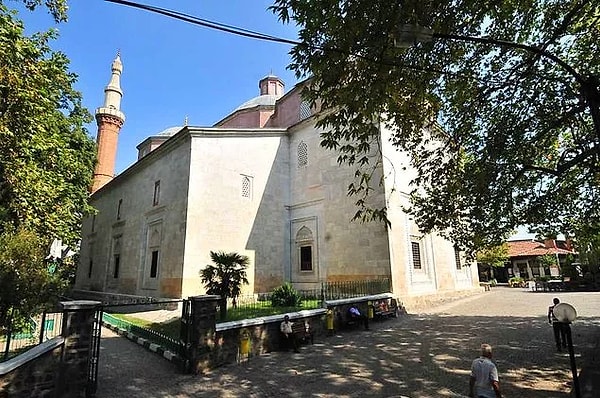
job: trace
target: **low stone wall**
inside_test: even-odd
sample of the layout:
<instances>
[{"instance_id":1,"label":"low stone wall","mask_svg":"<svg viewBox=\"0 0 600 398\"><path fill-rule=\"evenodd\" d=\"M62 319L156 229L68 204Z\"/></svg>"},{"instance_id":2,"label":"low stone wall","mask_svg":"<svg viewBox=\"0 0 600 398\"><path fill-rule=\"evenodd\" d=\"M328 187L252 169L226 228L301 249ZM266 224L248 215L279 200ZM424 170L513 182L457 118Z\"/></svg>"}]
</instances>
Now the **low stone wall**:
<instances>
[{"instance_id":1,"label":"low stone wall","mask_svg":"<svg viewBox=\"0 0 600 398\"><path fill-rule=\"evenodd\" d=\"M282 345L280 329L280 325L284 318L284 314L260 318L217 324L212 358L214 367L228 363L233 363L242 359L246 356L256 356L281 349ZM318 309L314 310L305 310L288 314L292 323L309 321L314 337L324 336L324 317L326 313L326 309ZM242 353L242 340L249 338L249 353Z\"/></svg>"},{"instance_id":2,"label":"low stone wall","mask_svg":"<svg viewBox=\"0 0 600 398\"><path fill-rule=\"evenodd\" d=\"M185 373L201 373L218 366L228 363L234 363L248 357L255 356L278 350L282 347L282 338L279 328L284 316L288 315L292 322L309 322L315 339L327 335L327 317L336 313L345 314L351 305L357 305L364 315L368 316L368 306L371 301L394 298L391 293L380 294L347 299L326 301L327 308L311 310L306 310L260 318L216 324L217 303L220 297L211 295L190 297L190 314L185 363ZM402 303L397 299L401 314L403 311Z\"/></svg>"},{"instance_id":3,"label":"low stone wall","mask_svg":"<svg viewBox=\"0 0 600 398\"><path fill-rule=\"evenodd\" d=\"M0 397L43 397L52 396L58 384L58 372L64 341L63 337L57 337L41 344L5 362L0 364Z\"/></svg>"},{"instance_id":4,"label":"low stone wall","mask_svg":"<svg viewBox=\"0 0 600 398\"><path fill-rule=\"evenodd\" d=\"M0 365L0 397L59 397L70 398L81 397L90 387L88 376L88 369L93 325L95 313L101 303L90 301L71 301L61 303L63 314L63 319L61 336L47 341L5 362Z\"/></svg>"}]
</instances>

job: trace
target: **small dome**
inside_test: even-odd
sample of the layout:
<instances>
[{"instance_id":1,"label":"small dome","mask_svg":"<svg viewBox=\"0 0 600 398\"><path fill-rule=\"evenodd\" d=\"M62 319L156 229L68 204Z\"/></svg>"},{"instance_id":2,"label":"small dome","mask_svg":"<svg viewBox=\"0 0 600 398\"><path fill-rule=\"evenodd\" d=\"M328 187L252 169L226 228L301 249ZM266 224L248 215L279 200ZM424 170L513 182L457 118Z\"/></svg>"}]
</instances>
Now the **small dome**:
<instances>
[{"instance_id":1,"label":"small dome","mask_svg":"<svg viewBox=\"0 0 600 398\"><path fill-rule=\"evenodd\" d=\"M258 106L274 106L277 99L281 97L278 95L261 95L247 101L235 109L234 112L241 111L239 110L249 109Z\"/></svg>"},{"instance_id":2,"label":"small dome","mask_svg":"<svg viewBox=\"0 0 600 398\"><path fill-rule=\"evenodd\" d=\"M174 135L178 132L184 127L181 126L172 126L174 127L170 127L154 135L157 136L165 136L169 137Z\"/></svg>"}]
</instances>

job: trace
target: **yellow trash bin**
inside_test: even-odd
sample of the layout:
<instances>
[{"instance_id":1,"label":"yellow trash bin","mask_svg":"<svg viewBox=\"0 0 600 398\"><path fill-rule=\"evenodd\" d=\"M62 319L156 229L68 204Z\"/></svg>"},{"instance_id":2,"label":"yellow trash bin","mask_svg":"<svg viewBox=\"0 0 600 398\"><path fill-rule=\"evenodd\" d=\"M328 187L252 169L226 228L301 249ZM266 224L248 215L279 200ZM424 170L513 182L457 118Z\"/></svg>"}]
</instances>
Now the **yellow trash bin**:
<instances>
[{"instance_id":1,"label":"yellow trash bin","mask_svg":"<svg viewBox=\"0 0 600 398\"><path fill-rule=\"evenodd\" d=\"M333 311L330 309L328 309L326 315L326 327L328 331L333 331L334 329L334 320Z\"/></svg>"},{"instance_id":2,"label":"yellow trash bin","mask_svg":"<svg viewBox=\"0 0 600 398\"><path fill-rule=\"evenodd\" d=\"M240 354L245 355L249 354L250 350L250 337L247 331L243 331L240 340Z\"/></svg>"}]
</instances>

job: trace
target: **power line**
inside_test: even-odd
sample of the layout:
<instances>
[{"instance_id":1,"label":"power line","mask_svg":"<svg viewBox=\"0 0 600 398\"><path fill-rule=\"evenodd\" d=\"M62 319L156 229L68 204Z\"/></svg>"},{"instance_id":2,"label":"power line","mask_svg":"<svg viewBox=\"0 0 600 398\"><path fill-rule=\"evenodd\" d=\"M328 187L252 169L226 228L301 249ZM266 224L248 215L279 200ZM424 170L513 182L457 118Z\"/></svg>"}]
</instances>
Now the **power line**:
<instances>
[{"instance_id":1,"label":"power line","mask_svg":"<svg viewBox=\"0 0 600 398\"><path fill-rule=\"evenodd\" d=\"M156 13L187 22L209 28L245 37L262 40L281 43L291 45L302 45L303 43L298 41L274 36L246 29L201 18L188 14L158 7L138 3L125 0L105 0L105 1L118 4L140 9Z\"/></svg>"},{"instance_id":2,"label":"power line","mask_svg":"<svg viewBox=\"0 0 600 398\"><path fill-rule=\"evenodd\" d=\"M279 37L235 26L197 17L192 15L163 8L134 2L125 0L104 0L108 2L140 9L169 17L186 22L212 29L244 37L296 46L302 46L315 49L316 50L336 52L341 54L358 58L375 64L392 67L397 67L421 72L434 73L459 77L467 77L460 73L435 69L427 69L402 63L385 61L333 47L326 47L318 45L311 45L298 41ZM480 79L475 77L476 80L483 81Z\"/></svg>"}]
</instances>

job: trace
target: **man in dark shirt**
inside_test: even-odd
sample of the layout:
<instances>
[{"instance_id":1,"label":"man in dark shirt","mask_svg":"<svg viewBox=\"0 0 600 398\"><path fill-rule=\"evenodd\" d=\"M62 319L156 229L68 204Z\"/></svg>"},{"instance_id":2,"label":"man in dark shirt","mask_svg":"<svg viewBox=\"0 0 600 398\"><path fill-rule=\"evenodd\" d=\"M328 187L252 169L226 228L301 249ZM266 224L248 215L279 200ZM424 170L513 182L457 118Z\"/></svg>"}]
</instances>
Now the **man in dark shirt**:
<instances>
[{"instance_id":1,"label":"man in dark shirt","mask_svg":"<svg viewBox=\"0 0 600 398\"><path fill-rule=\"evenodd\" d=\"M559 322L555 315L553 311L555 306L561 302L558 298L553 298L553 305L550 306L548 310L548 322L552 325L553 329L556 346L558 351L561 351L561 347L566 349L567 344L566 340L566 336L565 325L561 322Z\"/></svg>"}]
</instances>

